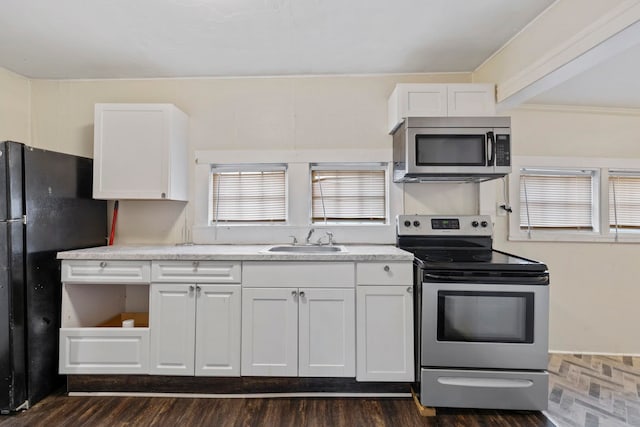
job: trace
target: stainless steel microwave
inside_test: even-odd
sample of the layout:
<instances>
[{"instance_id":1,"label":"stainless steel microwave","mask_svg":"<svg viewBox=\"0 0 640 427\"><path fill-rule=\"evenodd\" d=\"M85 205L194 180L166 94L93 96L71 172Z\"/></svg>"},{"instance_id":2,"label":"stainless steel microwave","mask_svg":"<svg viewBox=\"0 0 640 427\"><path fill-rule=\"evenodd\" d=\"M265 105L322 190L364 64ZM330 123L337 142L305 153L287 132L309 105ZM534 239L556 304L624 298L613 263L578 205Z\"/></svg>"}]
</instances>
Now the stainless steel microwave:
<instances>
[{"instance_id":1,"label":"stainless steel microwave","mask_svg":"<svg viewBox=\"0 0 640 427\"><path fill-rule=\"evenodd\" d=\"M510 117L492 117L409 117L393 134L394 182L463 181L479 182L502 177L511 172L511 140Z\"/></svg>"}]
</instances>

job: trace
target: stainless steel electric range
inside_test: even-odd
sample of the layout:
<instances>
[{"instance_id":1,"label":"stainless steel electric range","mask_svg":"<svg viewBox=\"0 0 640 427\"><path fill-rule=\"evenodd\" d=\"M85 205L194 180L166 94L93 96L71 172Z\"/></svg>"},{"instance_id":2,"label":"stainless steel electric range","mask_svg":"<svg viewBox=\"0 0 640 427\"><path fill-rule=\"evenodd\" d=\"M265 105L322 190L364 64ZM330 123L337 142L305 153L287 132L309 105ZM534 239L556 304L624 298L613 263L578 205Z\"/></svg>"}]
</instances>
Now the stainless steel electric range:
<instances>
[{"instance_id":1,"label":"stainless steel electric range","mask_svg":"<svg viewBox=\"0 0 640 427\"><path fill-rule=\"evenodd\" d=\"M419 383L420 401L425 406L533 410L547 409L548 383L548 336L549 274L545 264L492 249L492 224L489 216L462 216L402 215L397 217L397 246L414 254L414 276L416 348L416 377Z\"/></svg>"}]
</instances>

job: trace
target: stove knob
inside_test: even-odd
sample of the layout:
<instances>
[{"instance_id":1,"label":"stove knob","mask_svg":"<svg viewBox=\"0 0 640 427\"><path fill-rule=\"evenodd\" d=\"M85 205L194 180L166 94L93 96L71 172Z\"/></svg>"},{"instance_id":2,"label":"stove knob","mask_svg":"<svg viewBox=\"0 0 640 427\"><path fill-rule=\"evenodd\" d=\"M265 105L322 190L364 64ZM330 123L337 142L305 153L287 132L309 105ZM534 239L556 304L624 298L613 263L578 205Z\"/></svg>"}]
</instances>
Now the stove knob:
<instances>
[{"instance_id":1,"label":"stove knob","mask_svg":"<svg viewBox=\"0 0 640 427\"><path fill-rule=\"evenodd\" d=\"M415 227L419 227L420 226L420 222L416 220L416 221L413 222L413 224Z\"/></svg>"},{"instance_id":2,"label":"stove knob","mask_svg":"<svg viewBox=\"0 0 640 427\"><path fill-rule=\"evenodd\" d=\"M404 220L404 225L405 227L409 227L411 226L411 222L407 220L405 222Z\"/></svg>"},{"instance_id":3,"label":"stove knob","mask_svg":"<svg viewBox=\"0 0 640 427\"><path fill-rule=\"evenodd\" d=\"M472 221L471 225L474 227L478 227L479 224L478 221L474 221L476 220Z\"/></svg>"},{"instance_id":4,"label":"stove knob","mask_svg":"<svg viewBox=\"0 0 640 427\"><path fill-rule=\"evenodd\" d=\"M488 222L486 221L482 221L481 224L482 227L486 227L488 226Z\"/></svg>"}]
</instances>

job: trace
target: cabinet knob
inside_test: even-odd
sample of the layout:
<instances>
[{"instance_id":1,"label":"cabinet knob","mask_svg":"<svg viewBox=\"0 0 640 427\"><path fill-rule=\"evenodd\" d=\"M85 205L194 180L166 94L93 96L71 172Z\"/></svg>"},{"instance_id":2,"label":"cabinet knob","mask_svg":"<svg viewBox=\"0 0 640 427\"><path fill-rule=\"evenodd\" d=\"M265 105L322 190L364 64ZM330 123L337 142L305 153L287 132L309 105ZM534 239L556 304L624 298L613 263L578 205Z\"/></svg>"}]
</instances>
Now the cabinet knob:
<instances>
[{"instance_id":1,"label":"cabinet knob","mask_svg":"<svg viewBox=\"0 0 640 427\"><path fill-rule=\"evenodd\" d=\"M413 286L412 288L411 286L407 288L407 292L409 293L413 293Z\"/></svg>"},{"instance_id":2,"label":"cabinet knob","mask_svg":"<svg viewBox=\"0 0 640 427\"><path fill-rule=\"evenodd\" d=\"M189 293L190 295L193 294L194 290L195 290L195 286L194 285L190 285L189 288Z\"/></svg>"},{"instance_id":3,"label":"cabinet knob","mask_svg":"<svg viewBox=\"0 0 640 427\"><path fill-rule=\"evenodd\" d=\"M197 271L197 270L199 266L199 261L194 261L192 262L193 270L193 271Z\"/></svg>"},{"instance_id":4,"label":"cabinet knob","mask_svg":"<svg viewBox=\"0 0 640 427\"><path fill-rule=\"evenodd\" d=\"M161 198L164 199L166 198L166 193L162 192L164 193L161 193Z\"/></svg>"},{"instance_id":5,"label":"cabinet knob","mask_svg":"<svg viewBox=\"0 0 640 427\"><path fill-rule=\"evenodd\" d=\"M201 295L201 290L202 290L200 286L196 285L196 293L198 297Z\"/></svg>"},{"instance_id":6,"label":"cabinet knob","mask_svg":"<svg viewBox=\"0 0 640 427\"><path fill-rule=\"evenodd\" d=\"M295 290L291 292L291 295L295 297L296 295L297 297L297 290L296 292Z\"/></svg>"},{"instance_id":7,"label":"cabinet knob","mask_svg":"<svg viewBox=\"0 0 640 427\"><path fill-rule=\"evenodd\" d=\"M384 268L383 268L385 272L389 272L390 270L390 269L389 265L385 265Z\"/></svg>"},{"instance_id":8,"label":"cabinet knob","mask_svg":"<svg viewBox=\"0 0 640 427\"><path fill-rule=\"evenodd\" d=\"M103 261L101 261L99 265L101 269L102 268L105 268L107 266L107 262Z\"/></svg>"},{"instance_id":9,"label":"cabinet knob","mask_svg":"<svg viewBox=\"0 0 640 427\"><path fill-rule=\"evenodd\" d=\"M305 297L305 293L306 292L302 291L299 293L300 297L304 298Z\"/></svg>"}]
</instances>

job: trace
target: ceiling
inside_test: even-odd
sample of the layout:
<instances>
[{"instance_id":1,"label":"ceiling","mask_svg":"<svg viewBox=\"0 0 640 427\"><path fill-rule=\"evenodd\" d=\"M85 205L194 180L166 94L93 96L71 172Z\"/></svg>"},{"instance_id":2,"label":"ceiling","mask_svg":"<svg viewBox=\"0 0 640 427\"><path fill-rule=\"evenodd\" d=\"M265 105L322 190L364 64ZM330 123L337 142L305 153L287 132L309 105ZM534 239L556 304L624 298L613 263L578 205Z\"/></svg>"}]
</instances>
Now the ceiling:
<instances>
[{"instance_id":1,"label":"ceiling","mask_svg":"<svg viewBox=\"0 0 640 427\"><path fill-rule=\"evenodd\" d=\"M59 79L260 76L460 72L472 72L556 0L225 0L2 0L0 18L0 66L30 78ZM588 66L545 83L516 102L628 108L640 108L640 30L633 34L635 46L615 50L616 54L602 55Z\"/></svg>"},{"instance_id":2,"label":"ceiling","mask_svg":"<svg viewBox=\"0 0 640 427\"><path fill-rule=\"evenodd\" d=\"M540 94L529 99L527 103L551 105L567 105L587 107L599 107L633 109L640 109L640 38L638 43L609 58L604 59L597 64L569 79Z\"/></svg>"},{"instance_id":3,"label":"ceiling","mask_svg":"<svg viewBox=\"0 0 640 427\"><path fill-rule=\"evenodd\" d=\"M27 77L59 79L182 77L201 76L260 76L277 75L471 72L495 52L528 23L550 5L554 0L263 0L2 0L0 19L0 66Z\"/></svg>"}]
</instances>

